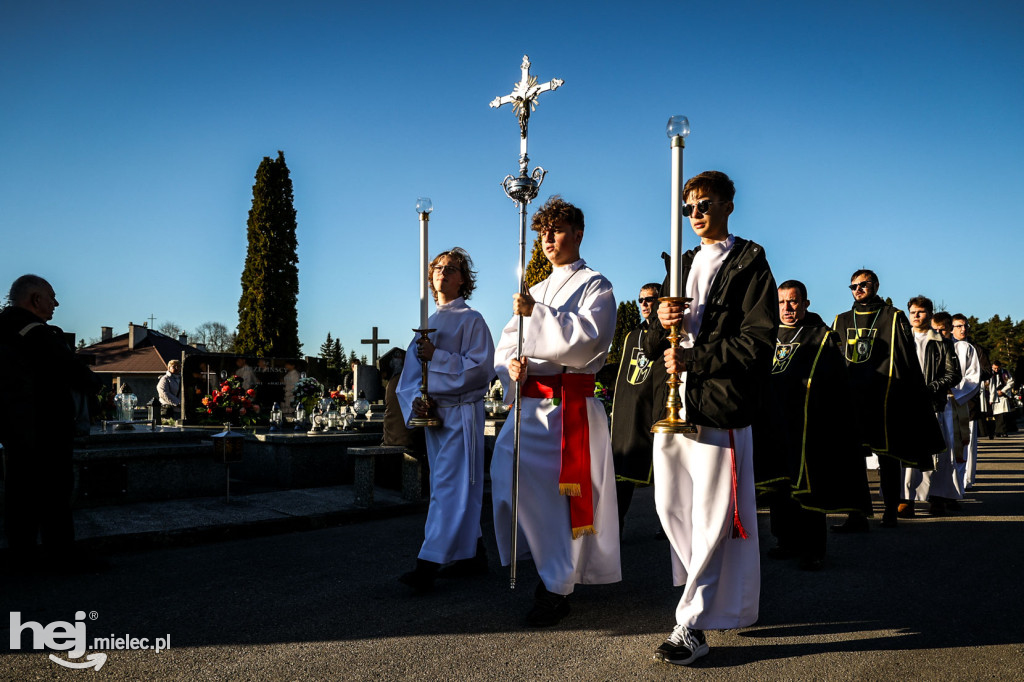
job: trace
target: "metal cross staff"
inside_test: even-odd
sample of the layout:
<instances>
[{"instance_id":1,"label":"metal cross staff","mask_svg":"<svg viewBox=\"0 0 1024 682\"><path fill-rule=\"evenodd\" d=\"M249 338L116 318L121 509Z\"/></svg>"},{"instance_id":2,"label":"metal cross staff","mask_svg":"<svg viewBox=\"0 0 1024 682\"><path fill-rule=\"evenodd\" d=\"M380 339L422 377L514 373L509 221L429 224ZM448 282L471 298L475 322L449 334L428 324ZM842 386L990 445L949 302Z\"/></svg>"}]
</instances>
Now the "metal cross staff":
<instances>
[{"instance_id":1,"label":"metal cross staff","mask_svg":"<svg viewBox=\"0 0 1024 682\"><path fill-rule=\"evenodd\" d=\"M526 257L526 207L537 195L546 172L543 168L537 166L531 174L528 169L529 161L527 154L528 124L530 115L536 107L536 100L540 93L557 89L565 82L559 78L538 86L536 76L531 76L529 70L531 65L528 56L524 55L521 67L521 78L509 95L495 98L490 104L493 109L511 103L519 122L521 138L518 176L507 175L502 184L506 195L518 205L520 221L519 254L518 276L520 293L526 293L525 279ZM511 537L510 588L515 590L518 528L518 501L521 407L521 384L516 381L513 442L513 467L511 504L512 508ZM524 338L522 314L518 321L518 333L517 358L522 358Z\"/></svg>"}]
</instances>

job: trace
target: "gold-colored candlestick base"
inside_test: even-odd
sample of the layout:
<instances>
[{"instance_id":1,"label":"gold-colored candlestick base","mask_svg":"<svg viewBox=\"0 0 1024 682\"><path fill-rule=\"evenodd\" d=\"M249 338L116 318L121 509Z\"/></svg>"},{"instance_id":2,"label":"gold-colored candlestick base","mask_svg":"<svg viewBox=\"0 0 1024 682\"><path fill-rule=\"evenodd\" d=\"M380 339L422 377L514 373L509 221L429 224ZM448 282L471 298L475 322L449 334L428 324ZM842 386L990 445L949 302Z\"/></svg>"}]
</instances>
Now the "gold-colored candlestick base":
<instances>
[{"instance_id":1,"label":"gold-colored candlestick base","mask_svg":"<svg viewBox=\"0 0 1024 682\"><path fill-rule=\"evenodd\" d=\"M697 433L696 426L679 417L682 404L678 392L678 387L682 384L677 373L669 374L666 384L668 388L668 394L665 405L664 417L653 425L651 429L651 433L670 434ZM680 326L677 324L670 327L669 340L672 349L678 347L680 338ZM688 303L693 299L686 297L660 297L659 303Z\"/></svg>"},{"instance_id":2,"label":"gold-colored candlestick base","mask_svg":"<svg viewBox=\"0 0 1024 682\"><path fill-rule=\"evenodd\" d=\"M439 427L443 425L442 419L431 413L424 417L414 417L409 420L408 424L412 427ZM420 398L423 403L430 404L431 400L428 394L428 361L421 359L421 373ZM422 338L427 338L428 334L437 330L433 329L413 329L414 333L419 333Z\"/></svg>"}]
</instances>

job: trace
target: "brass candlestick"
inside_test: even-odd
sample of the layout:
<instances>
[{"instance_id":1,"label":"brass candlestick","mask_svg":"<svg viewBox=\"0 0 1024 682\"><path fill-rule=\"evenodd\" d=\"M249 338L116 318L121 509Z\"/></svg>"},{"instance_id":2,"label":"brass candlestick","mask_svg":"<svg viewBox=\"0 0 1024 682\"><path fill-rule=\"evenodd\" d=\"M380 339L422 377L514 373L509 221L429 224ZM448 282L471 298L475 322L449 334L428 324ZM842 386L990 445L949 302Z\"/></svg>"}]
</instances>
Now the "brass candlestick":
<instances>
[{"instance_id":1,"label":"brass candlestick","mask_svg":"<svg viewBox=\"0 0 1024 682\"><path fill-rule=\"evenodd\" d=\"M682 383L678 373L670 373L666 382L668 389L668 394L665 405L664 417L653 425L651 429L651 433L672 434L697 433L697 427L678 416L683 406L679 395L678 388ZM669 328L669 340L671 348L678 348L681 337L680 323L676 323ZM684 304L692 301L690 297L661 297L658 302L663 303Z\"/></svg>"},{"instance_id":2,"label":"brass candlestick","mask_svg":"<svg viewBox=\"0 0 1024 682\"><path fill-rule=\"evenodd\" d=\"M421 366L421 373L420 398L423 403L429 406L432 401L428 394L428 361L420 358ZM443 423L439 417L428 413L426 417L414 417L409 420L408 424L412 427L440 427ZM422 339L427 338L427 334L437 331L434 329L413 329L414 333L419 333ZM432 411L430 407L428 410Z\"/></svg>"}]
</instances>

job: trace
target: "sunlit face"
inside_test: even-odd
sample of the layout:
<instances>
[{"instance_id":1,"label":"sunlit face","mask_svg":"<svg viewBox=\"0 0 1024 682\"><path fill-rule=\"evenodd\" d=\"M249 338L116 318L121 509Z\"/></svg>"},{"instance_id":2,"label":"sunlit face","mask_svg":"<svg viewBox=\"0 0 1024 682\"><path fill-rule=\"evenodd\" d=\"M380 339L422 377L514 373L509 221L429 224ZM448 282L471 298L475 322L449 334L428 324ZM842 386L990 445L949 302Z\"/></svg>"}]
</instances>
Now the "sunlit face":
<instances>
[{"instance_id":1,"label":"sunlit face","mask_svg":"<svg viewBox=\"0 0 1024 682\"><path fill-rule=\"evenodd\" d=\"M711 243L725 240L729 236L728 220L734 208L733 202L722 202L715 193L702 190L693 190L684 200L693 208L689 220L692 228L696 235L701 238L702 243ZM706 200L710 202L706 212L702 212L696 207L701 200Z\"/></svg>"},{"instance_id":2,"label":"sunlit face","mask_svg":"<svg viewBox=\"0 0 1024 682\"><path fill-rule=\"evenodd\" d=\"M926 308L913 305L909 307L908 316L911 326L915 331L924 332L930 328L930 324L931 316Z\"/></svg>"},{"instance_id":3,"label":"sunlit face","mask_svg":"<svg viewBox=\"0 0 1024 682\"><path fill-rule=\"evenodd\" d=\"M863 274L856 277L851 280L852 293L855 301L860 302L867 300L874 296L877 291L877 286L870 276L871 275Z\"/></svg>"},{"instance_id":4,"label":"sunlit face","mask_svg":"<svg viewBox=\"0 0 1024 682\"><path fill-rule=\"evenodd\" d=\"M951 337L951 330L948 324L944 322L936 322L933 318L931 321L931 328L936 331L940 333L943 337L947 339Z\"/></svg>"},{"instance_id":5,"label":"sunlit face","mask_svg":"<svg viewBox=\"0 0 1024 682\"><path fill-rule=\"evenodd\" d=\"M651 289L641 289L638 300L639 310L643 320L648 320L653 310L654 304L657 298L657 294L655 290Z\"/></svg>"},{"instance_id":6,"label":"sunlit face","mask_svg":"<svg viewBox=\"0 0 1024 682\"><path fill-rule=\"evenodd\" d=\"M952 327L952 333L954 338L959 341L967 340L966 339L968 332L968 326L966 322L962 320L953 320Z\"/></svg>"},{"instance_id":7,"label":"sunlit face","mask_svg":"<svg viewBox=\"0 0 1024 682\"><path fill-rule=\"evenodd\" d=\"M553 226L547 227L540 231L540 235L545 255L554 267L568 265L579 259L580 246L583 236L583 231L566 225L562 222Z\"/></svg>"},{"instance_id":8,"label":"sunlit face","mask_svg":"<svg viewBox=\"0 0 1024 682\"><path fill-rule=\"evenodd\" d=\"M432 267L431 276L434 289L438 295L438 301L442 303L452 301L459 297L459 292L464 283L464 279L458 261L453 257L446 255L440 258Z\"/></svg>"},{"instance_id":9,"label":"sunlit face","mask_svg":"<svg viewBox=\"0 0 1024 682\"><path fill-rule=\"evenodd\" d=\"M806 314L809 304L809 300L803 300L799 289L796 288L778 289L780 317L782 324L789 326L795 326Z\"/></svg>"}]
</instances>

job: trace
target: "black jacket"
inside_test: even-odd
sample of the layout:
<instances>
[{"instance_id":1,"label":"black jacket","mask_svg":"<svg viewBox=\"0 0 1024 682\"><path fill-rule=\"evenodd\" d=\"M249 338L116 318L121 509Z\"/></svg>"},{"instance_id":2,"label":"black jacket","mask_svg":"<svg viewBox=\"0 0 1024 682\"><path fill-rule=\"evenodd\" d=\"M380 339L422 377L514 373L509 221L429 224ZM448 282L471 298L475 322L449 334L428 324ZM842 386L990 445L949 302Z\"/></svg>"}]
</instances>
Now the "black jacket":
<instances>
[{"instance_id":1,"label":"black jacket","mask_svg":"<svg viewBox=\"0 0 1024 682\"><path fill-rule=\"evenodd\" d=\"M949 391L961 381L962 375L952 341L944 338L937 332L929 330L929 340L925 347L925 360L923 370L924 379L935 411L939 412L944 411Z\"/></svg>"},{"instance_id":2,"label":"black jacket","mask_svg":"<svg viewBox=\"0 0 1024 682\"><path fill-rule=\"evenodd\" d=\"M736 236L734 244L714 279L706 302L700 329L693 348L684 350L683 357L688 369L685 398L687 420L694 424L726 429L741 428L751 424L766 389L773 361L778 325L778 297L776 285L762 246ZM667 392L665 383L667 376L661 357L669 346L668 331L653 323L644 340L644 352L654 361L655 410L664 405ZM687 280L698 247L682 255L682 282ZM661 291L668 292L668 277Z\"/></svg>"}]
</instances>

